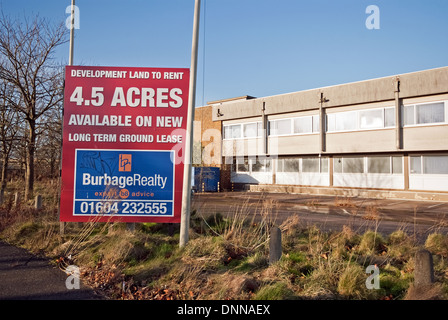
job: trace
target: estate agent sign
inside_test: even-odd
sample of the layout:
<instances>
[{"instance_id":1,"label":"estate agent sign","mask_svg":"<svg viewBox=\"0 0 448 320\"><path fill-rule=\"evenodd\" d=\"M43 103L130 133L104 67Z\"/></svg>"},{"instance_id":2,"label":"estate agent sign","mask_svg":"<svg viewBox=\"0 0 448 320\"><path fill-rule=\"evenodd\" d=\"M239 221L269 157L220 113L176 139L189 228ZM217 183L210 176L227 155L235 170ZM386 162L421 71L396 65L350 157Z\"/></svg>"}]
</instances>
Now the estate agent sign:
<instances>
[{"instance_id":1,"label":"estate agent sign","mask_svg":"<svg viewBox=\"0 0 448 320\"><path fill-rule=\"evenodd\" d=\"M183 178L185 135L188 100L189 69L66 66L65 77L62 177L60 221L92 221L153 222L180 222Z\"/></svg>"}]
</instances>

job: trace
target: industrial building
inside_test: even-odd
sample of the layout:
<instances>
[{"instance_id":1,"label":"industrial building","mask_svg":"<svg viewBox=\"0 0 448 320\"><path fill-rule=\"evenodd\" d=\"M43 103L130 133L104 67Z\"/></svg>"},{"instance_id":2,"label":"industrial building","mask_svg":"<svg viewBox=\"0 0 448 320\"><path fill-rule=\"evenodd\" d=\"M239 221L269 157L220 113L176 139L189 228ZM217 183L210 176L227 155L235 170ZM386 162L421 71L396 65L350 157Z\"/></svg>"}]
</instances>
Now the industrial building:
<instances>
[{"instance_id":1,"label":"industrial building","mask_svg":"<svg viewBox=\"0 0 448 320\"><path fill-rule=\"evenodd\" d=\"M448 67L428 70L272 96L257 98L249 96L211 102L206 106L195 109L195 141L201 141L202 151L202 165L217 166L221 168L221 188L227 189L238 186L253 191L323 194L380 198L448 200Z\"/></svg>"}]
</instances>

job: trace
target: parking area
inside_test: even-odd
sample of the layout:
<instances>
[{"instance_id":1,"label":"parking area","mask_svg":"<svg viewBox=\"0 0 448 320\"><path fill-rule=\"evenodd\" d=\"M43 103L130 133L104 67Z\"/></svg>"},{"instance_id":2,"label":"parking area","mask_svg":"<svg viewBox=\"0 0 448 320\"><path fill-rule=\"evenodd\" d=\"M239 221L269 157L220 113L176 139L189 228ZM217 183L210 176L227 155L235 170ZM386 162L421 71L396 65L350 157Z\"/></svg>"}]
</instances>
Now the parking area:
<instances>
[{"instance_id":1,"label":"parking area","mask_svg":"<svg viewBox=\"0 0 448 320\"><path fill-rule=\"evenodd\" d=\"M274 193L244 192L217 192L215 193L197 193L193 196L192 207L200 215L205 217L211 214L218 213L232 217L245 217L256 219L267 218L276 224L280 224L290 216L297 215L299 219L305 226L314 225L325 230L339 230L345 225L360 231L368 229L374 229L386 234L399 229L420 235L424 235L436 231L444 233L448 232L448 203L444 202L380 199L370 199L354 197L323 196L319 195Z\"/></svg>"}]
</instances>

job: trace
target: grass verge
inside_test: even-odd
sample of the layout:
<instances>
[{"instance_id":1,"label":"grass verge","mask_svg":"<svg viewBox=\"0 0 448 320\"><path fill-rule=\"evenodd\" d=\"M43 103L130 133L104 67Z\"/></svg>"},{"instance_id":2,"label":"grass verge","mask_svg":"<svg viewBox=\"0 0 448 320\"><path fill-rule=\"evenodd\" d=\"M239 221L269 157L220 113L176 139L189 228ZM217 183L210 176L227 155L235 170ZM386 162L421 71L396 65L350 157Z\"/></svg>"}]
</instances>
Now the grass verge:
<instances>
[{"instance_id":1,"label":"grass verge","mask_svg":"<svg viewBox=\"0 0 448 320\"><path fill-rule=\"evenodd\" d=\"M446 299L448 284L448 235L435 232L428 237L424 245L419 245L412 236L399 229L385 236L374 230L359 233L346 226L341 231L325 232L313 226L304 226L296 215L281 223L283 254L279 261L269 264L269 228L276 223L273 217L274 203L259 203L259 216L249 220L244 218L248 204L242 204L230 218L219 214L209 215L203 212L193 212L190 229L190 240L185 247L179 248L178 225L148 224L137 224L135 231L130 232L123 223L67 223L64 235L59 233L59 225L54 198L57 194L46 194L50 204L39 211L32 209L28 203L14 208L7 200L0 209L0 237L4 240L50 258L62 269L71 264L79 265L83 281L112 299L254 299L258 300L293 299L403 299L417 296L412 286L415 252L423 246L433 253L437 290L432 290L431 299ZM370 274L365 272L368 265L375 265L380 269L379 289L368 289L366 283Z\"/></svg>"}]
</instances>

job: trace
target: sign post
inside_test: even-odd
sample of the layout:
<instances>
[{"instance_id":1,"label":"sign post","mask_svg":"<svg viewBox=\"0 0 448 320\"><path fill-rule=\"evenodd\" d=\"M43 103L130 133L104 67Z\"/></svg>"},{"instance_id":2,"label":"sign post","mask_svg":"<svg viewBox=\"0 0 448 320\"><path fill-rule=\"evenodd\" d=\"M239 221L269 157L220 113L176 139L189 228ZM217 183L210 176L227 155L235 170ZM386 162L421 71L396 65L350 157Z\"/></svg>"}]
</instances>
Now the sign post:
<instances>
[{"instance_id":1,"label":"sign post","mask_svg":"<svg viewBox=\"0 0 448 320\"><path fill-rule=\"evenodd\" d=\"M187 140L186 127L189 69L180 68L131 68L109 67L67 66L65 84L61 203L60 208L60 220L66 222L107 221L179 223L182 204L184 161L185 145Z\"/></svg>"},{"instance_id":2,"label":"sign post","mask_svg":"<svg viewBox=\"0 0 448 320\"><path fill-rule=\"evenodd\" d=\"M199 30L200 10L201 0L196 0L195 5L193 31L190 76L190 89L188 105L187 128L187 138L185 150L184 185L182 207L180 233L180 237L179 246L181 247L185 246L189 239L190 210L191 204L191 175L193 143L193 127L195 103L196 83L197 66L198 46Z\"/></svg>"}]
</instances>

